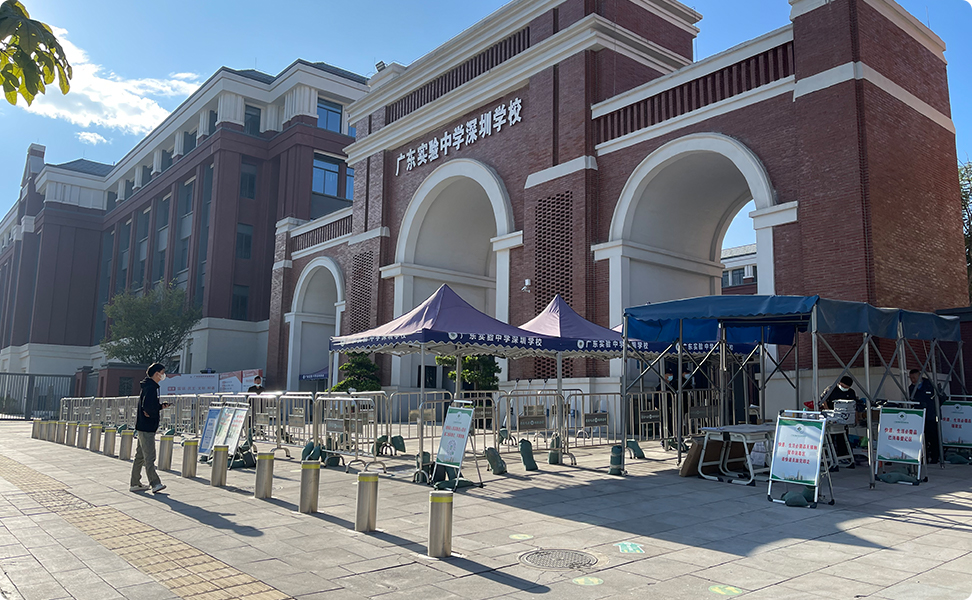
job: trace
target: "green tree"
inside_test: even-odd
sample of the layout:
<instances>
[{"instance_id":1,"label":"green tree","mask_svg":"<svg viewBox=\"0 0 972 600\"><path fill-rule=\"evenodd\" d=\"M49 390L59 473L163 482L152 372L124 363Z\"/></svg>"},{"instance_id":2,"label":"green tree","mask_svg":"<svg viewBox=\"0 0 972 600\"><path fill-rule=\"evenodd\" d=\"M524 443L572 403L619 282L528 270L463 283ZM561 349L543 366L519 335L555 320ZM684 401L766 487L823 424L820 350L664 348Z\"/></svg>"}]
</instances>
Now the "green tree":
<instances>
[{"instance_id":1,"label":"green tree","mask_svg":"<svg viewBox=\"0 0 972 600\"><path fill-rule=\"evenodd\" d=\"M381 387L379 376L379 367L364 353L348 353L346 362L339 366L339 371L345 372L345 378L336 384L330 391L344 392L354 389L358 391L380 391Z\"/></svg>"},{"instance_id":2,"label":"green tree","mask_svg":"<svg viewBox=\"0 0 972 600\"><path fill-rule=\"evenodd\" d=\"M5 0L0 6L0 77L7 102L16 105L18 94L30 105L36 96L46 92L46 86L57 80L62 95L68 93L73 71L60 44L47 24L31 19L23 4L17 0Z\"/></svg>"},{"instance_id":3,"label":"green tree","mask_svg":"<svg viewBox=\"0 0 972 600\"><path fill-rule=\"evenodd\" d=\"M463 356L462 363L462 381L472 385L474 390L480 391L487 390L499 390L497 374L501 371L494 357L490 355ZM436 356L436 364L444 366L455 366L455 357ZM455 369L448 372L448 377L455 382L456 376Z\"/></svg>"},{"instance_id":4,"label":"green tree","mask_svg":"<svg viewBox=\"0 0 972 600\"><path fill-rule=\"evenodd\" d=\"M965 248L970 302L972 302L972 160L968 160L964 163L959 163L960 196L962 205L964 234L965 240Z\"/></svg>"},{"instance_id":5,"label":"green tree","mask_svg":"<svg viewBox=\"0 0 972 600\"><path fill-rule=\"evenodd\" d=\"M164 361L183 348L193 328L201 319L201 310L188 303L185 291L171 284L157 286L145 295L136 295L129 291L115 296L105 308L105 313L110 321L109 334L101 345L108 357L132 364L147 364Z\"/></svg>"}]
</instances>

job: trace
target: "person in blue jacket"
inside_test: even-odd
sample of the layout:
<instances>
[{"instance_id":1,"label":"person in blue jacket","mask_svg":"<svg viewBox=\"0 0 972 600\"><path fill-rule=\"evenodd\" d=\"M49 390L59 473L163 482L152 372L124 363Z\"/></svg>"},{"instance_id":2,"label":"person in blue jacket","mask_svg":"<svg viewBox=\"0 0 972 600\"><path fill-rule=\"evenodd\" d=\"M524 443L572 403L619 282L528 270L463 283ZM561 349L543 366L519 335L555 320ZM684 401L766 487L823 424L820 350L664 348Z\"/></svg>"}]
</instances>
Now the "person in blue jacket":
<instances>
[{"instance_id":1,"label":"person in blue jacket","mask_svg":"<svg viewBox=\"0 0 972 600\"><path fill-rule=\"evenodd\" d=\"M160 424L160 410L168 405L160 402L160 382L165 379L165 367L159 363L153 363L146 371L147 376L142 382L135 427L138 444L133 464L131 476L130 491L139 492L151 489L154 494L167 488L160 479L155 467L156 453L155 436ZM141 481L141 473L143 465L149 480L149 485L144 485Z\"/></svg>"}]
</instances>

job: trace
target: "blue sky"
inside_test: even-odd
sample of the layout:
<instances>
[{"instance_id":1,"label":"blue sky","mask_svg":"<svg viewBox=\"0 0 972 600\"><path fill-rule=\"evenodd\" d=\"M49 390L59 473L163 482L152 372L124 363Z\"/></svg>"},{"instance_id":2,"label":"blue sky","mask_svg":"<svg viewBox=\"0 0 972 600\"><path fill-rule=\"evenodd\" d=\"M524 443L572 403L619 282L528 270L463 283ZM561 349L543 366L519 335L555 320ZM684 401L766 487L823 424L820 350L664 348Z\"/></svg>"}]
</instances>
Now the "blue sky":
<instances>
[{"instance_id":1,"label":"blue sky","mask_svg":"<svg viewBox=\"0 0 972 600\"><path fill-rule=\"evenodd\" d=\"M5 213L17 197L28 144L37 142L47 147L47 162L58 163L82 157L108 163L116 162L219 67L256 68L274 75L297 58L326 62L365 75L372 75L376 61L408 63L430 51L504 4L505 0L420 0L364 0L353 2L298 0L278 4L245 0L144 2L55 0L22 0L33 16L57 28L76 72L72 93L64 98L55 90L29 110L0 103L0 120L4 143L0 147L0 209ZM972 70L972 0L898 0L904 7L946 40L953 114L960 160L972 155ZM704 15L696 47L697 58L704 58L788 23L789 5L786 0L687 0L688 4ZM726 246L750 243L754 238L748 218L737 218L726 237Z\"/></svg>"}]
</instances>

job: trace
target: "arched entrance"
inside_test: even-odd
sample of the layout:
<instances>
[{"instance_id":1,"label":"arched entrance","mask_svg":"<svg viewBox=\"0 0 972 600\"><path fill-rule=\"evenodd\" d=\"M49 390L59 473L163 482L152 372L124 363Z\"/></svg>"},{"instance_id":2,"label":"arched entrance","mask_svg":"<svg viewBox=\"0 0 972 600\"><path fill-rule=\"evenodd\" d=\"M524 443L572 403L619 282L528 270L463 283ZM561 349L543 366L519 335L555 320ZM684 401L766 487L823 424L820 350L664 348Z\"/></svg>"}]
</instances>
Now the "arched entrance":
<instances>
[{"instance_id":1,"label":"arched entrance","mask_svg":"<svg viewBox=\"0 0 972 600\"><path fill-rule=\"evenodd\" d=\"M514 231L512 211L508 194L502 181L491 168L475 160L455 159L440 166L426 178L412 197L403 218L396 248L396 262L381 269L382 277L395 279L394 317L403 314L430 296L442 283L446 283L473 306L503 321L509 321L509 250L522 244L522 232ZM419 373L417 357L392 360L392 383L404 387L417 387ZM426 365L435 365L431 356Z\"/></svg>"},{"instance_id":2,"label":"arched entrance","mask_svg":"<svg viewBox=\"0 0 972 600\"><path fill-rule=\"evenodd\" d=\"M319 257L311 261L302 271L295 288L291 312L285 315L285 321L290 327L287 390L313 391L327 385L327 380L301 380L299 375L307 375L319 372L327 367L332 374L336 368L337 359L328 364L328 349L330 336L340 335L340 321L344 306L344 280L339 265L331 258Z\"/></svg>"},{"instance_id":3,"label":"arched entrance","mask_svg":"<svg viewBox=\"0 0 972 600\"><path fill-rule=\"evenodd\" d=\"M610 260L610 306L612 322L620 321L624 307L653 302L721 293L721 250L724 237L733 218L751 200L757 208L752 214L756 231L760 294L775 293L772 236L772 226L796 220L796 205L775 205L773 188L763 165L748 148L736 140L722 134L706 133L689 135L665 144L645 158L634 170L624 186L611 222L610 241L594 246L595 260Z\"/></svg>"}]
</instances>

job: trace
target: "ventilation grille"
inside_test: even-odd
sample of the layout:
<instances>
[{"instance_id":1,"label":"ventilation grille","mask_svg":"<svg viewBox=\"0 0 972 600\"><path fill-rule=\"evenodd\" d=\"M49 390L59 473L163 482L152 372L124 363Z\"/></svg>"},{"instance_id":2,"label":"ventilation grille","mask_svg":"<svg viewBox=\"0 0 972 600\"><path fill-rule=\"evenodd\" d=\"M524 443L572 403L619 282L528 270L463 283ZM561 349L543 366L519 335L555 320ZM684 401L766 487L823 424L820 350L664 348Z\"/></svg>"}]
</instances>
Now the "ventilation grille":
<instances>
[{"instance_id":1,"label":"ventilation grille","mask_svg":"<svg viewBox=\"0 0 972 600\"><path fill-rule=\"evenodd\" d=\"M540 199L537 205L536 216L535 274L533 285L534 312L539 314L558 293L569 304L573 305L573 291L572 286L574 267L572 247L573 203L573 192L567 191L552 196ZM548 358L537 358L534 363L536 377L542 379L556 379L556 360ZM573 376L573 360L563 360L563 374L565 378Z\"/></svg>"},{"instance_id":2,"label":"ventilation grille","mask_svg":"<svg viewBox=\"0 0 972 600\"><path fill-rule=\"evenodd\" d=\"M369 251L356 254L352 257L351 276L351 283L349 297L349 333L353 334L369 329L371 324L371 310L373 291L376 287L373 277L375 272L373 268L374 258L374 253Z\"/></svg>"}]
</instances>

